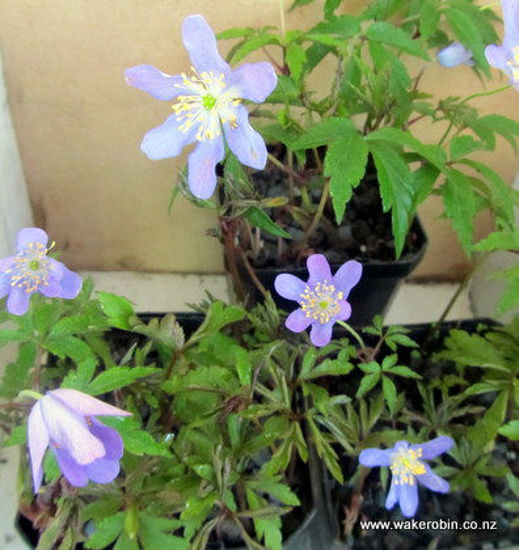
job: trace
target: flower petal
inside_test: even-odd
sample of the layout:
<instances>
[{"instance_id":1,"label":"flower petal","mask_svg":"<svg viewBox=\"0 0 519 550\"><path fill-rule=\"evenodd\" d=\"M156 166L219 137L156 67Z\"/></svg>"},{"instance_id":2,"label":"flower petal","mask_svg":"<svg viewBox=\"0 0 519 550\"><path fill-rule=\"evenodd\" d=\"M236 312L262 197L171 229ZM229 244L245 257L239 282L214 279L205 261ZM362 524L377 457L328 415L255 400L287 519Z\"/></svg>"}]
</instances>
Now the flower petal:
<instances>
[{"instance_id":1,"label":"flower petal","mask_svg":"<svg viewBox=\"0 0 519 550\"><path fill-rule=\"evenodd\" d=\"M309 278L308 283L311 287L315 286L319 282L328 281L330 284L333 280L329 264L325 256L321 254L314 254L309 256L307 260L307 266L309 273Z\"/></svg>"},{"instance_id":2,"label":"flower petal","mask_svg":"<svg viewBox=\"0 0 519 550\"><path fill-rule=\"evenodd\" d=\"M83 416L131 416L131 413L108 404L100 400L82 392L72 389L61 388L47 392L64 403L75 412Z\"/></svg>"},{"instance_id":3,"label":"flower petal","mask_svg":"<svg viewBox=\"0 0 519 550\"><path fill-rule=\"evenodd\" d=\"M60 284L61 286L59 296L61 298L68 299L72 299L76 297L79 293L81 289L82 285L82 280L80 276L76 273L63 266L63 275Z\"/></svg>"},{"instance_id":4,"label":"flower petal","mask_svg":"<svg viewBox=\"0 0 519 550\"><path fill-rule=\"evenodd\" d=\"M416 481L412 484L402 484L398 486L398 498L400 507L403 514L408 518L413 517L416 513L418 506L418 487Z\"/></svg>"},{"instance_id":5,"label":"flower petal","mask_svg":"<svg viewBox=\"0 0 519 550\"><path fill-rule=\"evenodd\" d=\"M73 461L81 465L85 465L105 456L106 451L102 442L91 434L84 417L71 409L60 399L53 395L53 392L49 392L40 400L42 415L49 434L51 445L68 452Z\"/></svg>"},{"instance_id":6,"label":"flower petal","mask_svg":"<svg viewBox=\"0 0 519 550\"><path fill-rule=\"evenodd\" d=\"M178 75L171 76L148 64L143 64L125 70L125 80L129 85L144 91L148 93L155 98L161 100L171 100L185 93L186 89L181 86L184 80L182 76Z\"/></svg>"},{"instance_id":7,"label":"flower petal","mask_svg":"<svg viewBox=\"0 0 519 550\"><path fill-rule=\"evenodd\" d=\"M141 143L141 150L152 160L160 160L175 157L179 155L184 147L195 141L196 127L192 126L189 130L185 132L179 129L179 124L176 114L171 114L163 124L152 129L146 133Z\"/></svg>"},{"instance_id":8,"label":"flower petal","mask_svg":"<svg viewBox=\"0 0 519 550\"><path fill-rule=\"evenodd\" d=\"M277 83L277 77L271 64L266 62L258 62L256 63L245 63L233 71L229 79L229 86L237 90L240 97L258 103L263 103L275 88Z\"/></svg>"},{"instance_id":9,"label":"flower petal","mask_svg":"<svg viewBox=\"0 0 519 550\"><path fill-rule=\"evenodd\" d=\"M200 142L190 154L188 160L188 182L191 193L196 197L200 199L209 199L213 194L216 184L216 179L215 166L224 158L224 145L221 135L214 139Z\"/></svg>"},{"instance_id":10,"label":"flower petal","mask_svg":"<svg viewBox=\"0 0 519 550\"><path fill-rule=\"evenodd\" d=\"M297 277L291 274L281 274L275 277L274 285L275 289L281 297L299 302L301 298L301 294L304 293L307 284Z\"/></svg>"},{"instance_id":11,"label":"flower petal","mask_svg":"<svg viewBox=\"0 0 519 550\"><path fill-rule=\"evenodd\" d=\"M123 441L117 430L103 424L96 419L92 418L92 423L89 427L91 433L102 442L105 448L106 452L104 459L111 460L118 460L122 458L123 454Z\"/></svg>"},{"instance_id":12,"label":"flower petal","mask_svg":"<svg viewBox=\"0 0 519 550\"><path fill-rule=\"evenodd\" d=\"M485 48L485 55L488 62L492 67L503 70L510 76L507 64L507 54L506 49L502 46L490 45Z\"/></svg>"},{"instance_id":13,"label":"flower petal","mask_svg":"<svg viewBox=\"0 0 519 550\"><path fill-rule=\"evenodd\" d=\"M503 17L504 27L505 41L516 43L519 41L519 0L502 0Z\"/></svg>"},{"instance_id":14,"label":"flower petal","mask_svg":"<svg viewBox=\"0 0 519 550\"><path fill-rule=\"evenodd\" d=\"M78 464L69 454L65 449L57 448L53 448L54 453L55 453L60 470L70 484L76 487L85 487L88 483L87 466Z\"/></svg>"},{"instance_id":15,"label":"flower petal","mask_svg":"<svg viewBox=\"0 0 519 550\"><path fill-rule=\"evenodd\" d=\"M10 281L10 277L7 275L0 272L0 299L4 298L9 292L11 288Z\"/></svg>"},{"instance_id":16,"label":"flower petal","mask_svg":"<svg viewBox=\"0 0 519 550\"><path fill-rule=\"evenodd\" d=\"M9 256L11 257L7 257L0 259L0 272L5 272L11 265L15 258L15 256Z\"/></svg>"},{"instance_id":17,"label":"flower petal","mask_svg":"<svg viewBox=\"0 0 519 550\"><path fill-rule=\"evenodd\" d=\"M386 509L391 510L395 505L399 499L399 489L401 486L396 484L392 478L389 491L386 498L385 505Z\"/></svg>"},{"instance_id":18,"label":"flower petal","mask_svg":"<svg viewBox=\"0 0 519 550\"><path fill-rule=\"evenodd\" d=\"M437 52L437 60L443 67L452 68L462 64L474 64L472 57L472 53L468 50L459 42L455 42Z\"/></svg>"},{"instance_id":19,"label":"flower petal","mask_svg":"<svg viewBox=\"0 0 519 550\"><path fill-rule=\"evenodd\" d=\"M17 252L21 252L26 248L28 244L33 243L42 243L46 248L48 241L48 236L44 230L37 228L25 228L20 230L17 236L17 241L16 245L17 249Z\"/></svg>"},{"instance_id":20,"label":"flower petal","mask_svg":"<svg viewBox=\"0 0 519 550\"><path fill-rule=\"evenodd\" d=\"M439 455L449 450L454 444L453 439L447 436L440 436L432 440L423 444L419 444L411 445L410 448L414 450L422 449L422 458L427 460L434 458Z\"/></svg>"},{"instance_id":21,"label":"flower petal","mask_svg":"<svg viewBox=\"0 0 519 550\"><path fill-rule=\"evenodd\" d=\"M292 312L287 318L285 322L286 327L293 332L298 333L303 331L312 323L312 318L306 316L302 309L298 308L298 309Z\"/></svg>"},{"instance_id":22,"label":"flower petal","mask_svg":"<svg viewBox=\"0 0 519 550\"><path fill-rule=\"evenodd\" d=\"M44 285L43 283L38 289L38 292L47 297L53 298L58 296L61 288L60 281L54 277L49 277L48 284Z\"/></svg>"},{"instance_id":23,"label":"flower petal","mask_svg":"<svg viewBox=\"0 0 519 550\"><path fill-rule=\"evenodd\" d=\"M337 271L333 277L333 282L336 289L342 291L344 295L344 298L347 298L352 288L357 285L362 275L363 267L361 263L354 260L350 260L343 264Z\"/></svg>"},{"instance_id":24,"label":"flower petal","mask_svg":"<svg viewBox=\"0 0 519 550\"><path fill-rule=\"evenodd\" d=\"M426 473L415 477L420 483L429 489L435 492L440 493L448 493L450 487L449 482L440 477L432 472L429 467L426 467L427 471Z\"/></svg>"},{"instance_id":25,"label":"flower petal","mask_svg":"<svg viewBox=\"0 0 519 550\"><path fill-rule=\"evenodd\" d=\"M185 47L188 52L193 66L199 73L204 71L211 72L217 76L220 74L229 75L231 70L229 65L224 61L218 52L216 39L214 33L203 16L198 14L186 17L182 24L182 40Z\"/></svg>"},{"instance_id":26,"label":"flower petal","mask_svg":"<svg viewBox=\"0 0 519 550\"><path fill-rule=\"evenodd\" d=\"M88 478L97 483L110 483L117 477L120 471L119 460L110 460L102 458L96 460L90 464L86 465L86 471Z\"/></svg>"},{"instance_id":27,"label":"flower petal","mask_svg":"<svg viewBox=\"0 0 519 550\"><path fill-rule=\"evenodd\" d=\"M351 305L345 300L339 300L338 305L339 303L339 313L333 318L336 320L340 320L344 321L348 319L351 315L352 311Z\"/></svg>"},{"instance_id":28,"label":"flower petal","mask_svg":"<svg viewBox=\"0 0 519 550\"><path fill-rule=\"evenodd\" d=\"M30 457L34 491L35 495L39 490L43 476L42 464L45 453L50 441L48 432L41 412L40 403L38 400L33 407L28 417L27 434L27 439Z\"/></svg>"},{"instance_id":29,"label":"flower petal","mask_svg":"<svg viewBox=\"0 0 519 550\"><path fill-rule=\"evenodd\" d=\"M334 321L332 320L327 323L323 324L316 322L313 323L310 336L312 342L315 346L320 347L327 345L331 341L332 332Z\"/></svg>"},{"instance_id":30,"label":"flower petal","mask_svg":"<svg viewBox=\"0 0 519 550\"><path fill-rule=\"evenodd\" d=\"M224 123L224 129L226 140L231 150L242 164L257 169L263 169L266 164L268 155L265 143L263 137L253 129L248 120L248 113L245 106L241 105L236 108L237 116L236 125L232 126L228 123Z\"/></svg>"},{"instance_id":31,"label":"flower petal","mask_svg":"<svg viewBox=\"0 0 519 550\"><path fill-rule=\"evenodd\" d=\"M30 296L31 294L20 288L12 288L12 289L7 300L7 308L8 312L14 315L23 315L27 312L29 305Z\"/></svg>"},{"instance_id":32,"label":"flower petal","mask_svg":"<svg viewBox=\"0 0 519 550\"><path fill-rule=\"evenodd\" d=\"M392 456L394 453L392 449L383 450L375 448L369 448L361 451L359 456L359 460L360 464L366 467L387 467L391 465L392 461Z\"/></svg>"}]
</instances>

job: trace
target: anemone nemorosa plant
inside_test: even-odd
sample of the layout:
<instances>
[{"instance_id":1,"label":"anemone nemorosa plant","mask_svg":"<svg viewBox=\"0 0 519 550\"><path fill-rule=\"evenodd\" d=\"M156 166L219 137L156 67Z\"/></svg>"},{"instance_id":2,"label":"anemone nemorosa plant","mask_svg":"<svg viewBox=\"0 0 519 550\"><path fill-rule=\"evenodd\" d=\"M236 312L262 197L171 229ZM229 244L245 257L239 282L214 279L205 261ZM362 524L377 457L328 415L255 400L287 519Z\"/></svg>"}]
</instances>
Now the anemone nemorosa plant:
<instances>
[{"instance_id":1,"label":"anemone nemorosa plant","mask_svg":"<svg viewBox=\"0 0 519 550\"><path fill-rule=\"evenodd\" d=\"M163 124L149 131L141 142L141 149L151 159L156 160L178 156L186 145L198 142L188 159L188 186L195 197L208 200L213 193L216 183L215 165L225 157L225 142L241 163L256 169L264 169L267 159L267 151L263 138L249 124L247 111L241 101L248 100L257 103L263 102L276 87L277 78L272 66L268 62L246 63L234 70L223 60L218 51L214 33L201 15L187 16L182 25L182 39L191 59L193 75L189 76L185 74L170 76L150 65L139 65L126 70L126 80L128 84L147 92L155 98L167 101L176 100L172 107L174 112Z\"/></svg>"},{"instance_id":2,"label":"anemone nemorosa plant","mask_svg":"<svg viewBox=\"0 0 519 550\"><path fill-rule=\"evenodd\" d=\"M353 260L344 263L332 277L329 263L323 254L313 254L307 258L307 266L309 273L309 280L305 282L290 274L281 274L276 277L274 285L277 292L284 298L298 302L300 307L291 313L286 320L286 326L292 331L297 333L303 331L311 325L312 327L310 336L313 344L317 346L324 346L330 342L333 326L336 321L346 321L351 315L351 306L346 300L351 290L360 280L362 273L362 264Z\"/></svg>"},{"instance_id":3,"label":"anemone nemorosa plant","mask_svg":"<svg viewBox=\"0 0 519 550\"><path fill-rule=\"evenodd\" d=\"M434 492L445 493L449 492L449 483L437 475L433 473L424 460L432 459L449 450L455 442L449 436L440 436L426 443L410 445L407 441L398 441L392 448L384 450L373 448L366 449L361 452L359 458L360 464L367 467L377 466L390 468L392 475L391 485L386 500L385 506L389 511L398 502L403 514L407 517L414 517L418 507L418 492L417 481Z\"/></svg>"},{"instance_id":4,"label":"anemone nemorosa plant","mask_svg":"<svg viewBox=\"0 0 519 550\"><path fill-rule=\"evenodd\" d=\"M47 256L48 248L48 235L40 228L25 228L18 233L16 247L16 255L0 259L0 299L8 295L7 310L14 315L22 315L27 312L31 295L37 291L47 297L54 297L71 299L77 296L81 288L82 282L80 276L71 271L62 263Z\"/></svg>"}]
</instances>

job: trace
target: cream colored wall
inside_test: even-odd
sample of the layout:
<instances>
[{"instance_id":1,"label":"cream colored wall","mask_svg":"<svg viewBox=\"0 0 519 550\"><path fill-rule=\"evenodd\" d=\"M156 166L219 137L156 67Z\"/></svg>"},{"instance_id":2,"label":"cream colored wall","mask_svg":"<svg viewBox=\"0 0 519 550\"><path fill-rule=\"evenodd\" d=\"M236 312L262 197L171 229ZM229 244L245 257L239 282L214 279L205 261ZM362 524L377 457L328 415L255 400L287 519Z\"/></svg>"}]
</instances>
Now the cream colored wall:
<instances>
[{"instance_id":1,"label":"cream colored wall","mask_svg":"<svg viewBox=\"0 0 519 550\"><path fill-rule=\"evenodd\" d=\"M157 162L150 161L139 150L140 139L148 129L160 123L169 113L169 105L127 86L123 78L124 68L141 63L150 63L173 75L189 68L189 62L180 40L180 25L183 18L194 11L204 14L216 32L231 26L279 24L279 0L190 1L179 0L1 0L0 5L0 47L3 54L9 97L35 217L65 249L63 258L73 267L88 269L131 269L153 271L213 272L222 271L221 253L216 240L204 234L214 223L210 212L197 210L180 197L168 217L167 206L172 185L185 157ZM440 275L457 276L465 269L466 263L446 222L437 220L439 213L438 203L432 200L421 209L431 242L428 254L417 273L421 277ZM429 90L440 95L466 95L482 88L469 70L452 71L431 65L423 80ZM496 97L478 101L485 109L515 116L518 98L516 91ZM508 181L516 171L516 161L511 151L504 144L489 160ZM310 5L287 15L287 26L310 25L315 18L317 7ZM423 127L417 131L429 136L431 129Z\"/></svg>"}]
</instances>

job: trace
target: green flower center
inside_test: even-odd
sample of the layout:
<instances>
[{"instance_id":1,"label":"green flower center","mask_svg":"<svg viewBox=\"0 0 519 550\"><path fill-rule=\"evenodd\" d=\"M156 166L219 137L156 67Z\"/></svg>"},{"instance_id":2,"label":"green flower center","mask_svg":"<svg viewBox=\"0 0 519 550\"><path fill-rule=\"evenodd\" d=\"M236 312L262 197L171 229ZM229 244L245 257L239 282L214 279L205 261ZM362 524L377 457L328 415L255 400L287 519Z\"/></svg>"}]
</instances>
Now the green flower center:
<instances>
[{"instance_id":1,"label":"green flower center","mask_svg":"<svg viewBox=\"0 0 519 550\"><path fill-rule=\"evenodd\" d=\"M327 281L317 283L312 289L308 284L300 297L300 304L302 309L306 316L322 324L324 324L328 322L339 313L340 309L339 301L343 299L343 293L336 290L335 286Z\"/></svg>"},{"instance_id":2,"label":"green flower center","mask_svg":"<svg viewBox=\"0 0 519 550\"><path fill-rule=\"evenodd\" d=\"M207 110L211 110L216 104L217 101L215 97L211 95L207 95L203 97L202 102L203 107Z\"/></svg>"},{"instance_id":3,"label":"green flower center","mask_svg":"<svg viewBox=\"0 0 519 550\"><path fill-rule=\"evenodd\" d=\"M35 271L39 269L39 261L35 260L33 260L29 262L28 265L31 270Z\"/></svg>"}]
</instances>

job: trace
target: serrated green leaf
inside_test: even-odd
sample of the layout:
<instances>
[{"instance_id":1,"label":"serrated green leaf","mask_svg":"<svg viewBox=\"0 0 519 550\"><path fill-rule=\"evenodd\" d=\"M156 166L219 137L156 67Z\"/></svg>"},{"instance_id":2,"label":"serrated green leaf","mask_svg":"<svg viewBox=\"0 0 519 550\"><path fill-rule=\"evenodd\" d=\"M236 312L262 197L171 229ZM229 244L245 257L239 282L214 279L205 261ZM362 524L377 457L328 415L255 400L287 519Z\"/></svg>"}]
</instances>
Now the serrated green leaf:
<instances>
[{"instance_id":1,"label":"serrated green leaf","mask_svg":"<svg viewBox=\"0 0 519 550\"><path fill-rule=\"evenodd\" d=\"M145 377L161 372L161 369L150 367L114 367L101 373L89 383L85 391L89 394L95 396L101 394L110 392L127 386L139 379Z\"/></svg>"},{"instance_id":2,"label":"serrated green leaf","mask_svg":"<svg viewBox=\"0 0 519 550\"><path fill-rule=\"evenodd\" d=\"M358 389L356 395L357 398L360 398L370 391L378 382L380 378L380 373L376 373L374 374L370 374L363 377L361 381Z\"/></svg>"},{"instance_id":3,"label":"serrated green leaf","mask_svg":"<svg viewBox=\"0 0 519 550\"><path fill-rule=\"evenodd\" d=\"M438 8L437 3L433 0L423 0L421 4L420 17L419 21L420 27L420 34L423 39L427 39L432 36L437 29L439 22L440 22L441 12Z\"/></svg>"},{"instance_id":4,"label":"serrated green leaf","mask_svg":"<svg viewBox=\"0 0 519 550\"><path fill-rule=\"evenodd\" d=\"M325 176L330 177L330 190L337 223L341 223L344 215L346 204L351 198L353 189L359 184L365 173L368 156L368 148L366 143L362 137L358 132L353 130L345 133L344 136L329 146L326 155L324 165L324 172Z\"/></svg>"},{"instance_id":5,"label":"serrated green leaf","mask_svg":"<svg viewBox=\"0 0 519 550\"><path fill-rule=\"evenodd\" d=\"M519 228L511 232L507 231L495 232L480 241L471 248L475 251L484 252L498 250L519 250Z\"/></svg>"},{"instance_id":6,"label":"serrated green leaf","mask_svg":"<svg viewBox=\"0 0 519 550\"><path fill-rule=\"evenodd\" d=\"M383 43L394 47L401 51L424 59L429 61L429 57L418 41L413 39L407 32L384 21L377 21L370 26L367 30L366 35L368 39Z\"/></svg>"},{"instance_id":7,"label":"serrated green leaf","mask_svg":"<svg viewBox=\"0 0 519 550\"><path fill-rule=\"evenodd\" d=\"M298 44L293 42L287 47L286 52L285 59L288 66L291 74L295 80L299 80L301 76L304 66L306 62L306 54L304 49Z\"/></svg>"},{"instance_id":8,"label":"serrated green leaf","mask_svg":"<svg viewBox=\"0 0 519 550\"><path fill-rule=\"evenodd\" d=\"M382 387L384 396L391 414L394 414L395 409L396 405L397 395L397 390L395 384L386 376L382 376Z\"/></svg>"},{"instance_id":9,"label":"serrated green leaf","mask_svg":"<svg viewBox=\"0 0 519 550\"><path fill-rule=\"evenodd\" d=\"M94 532L85 543L85 548L92 549L102 549L106 547L117 539L123 530L125 513L123 512L119 512L111 516L106 518L97 523L96 524L96 528Z\"/></svg>"},{"instance_id":10,"label":"serrated green leaf","mask_svg":"<svg viewBox=\"0 0 519 550\"><path fill-rule=\"evenodd\" d=\"M106 292L98 291L98 298L102 309L107 316L110 323L113 327L125 330L131 330L130 319L135 316L135 312L133 306L130 301L123 297Z\"/></svg>"},{"instance_id":11,"label":"serrated green leaf","mask_svg":"<svg viewBox=\"0 0 519 550\"><path fill-rule=\"evenodd\" d=\"M329 145L342 138L347 133L357 132L350 119L345 118L332 117L324 119L317 124L310 127L307 132L299 137L291 146L292 150L305 149L311 149L325 145Z\"/></svg>"}]
</instances>

